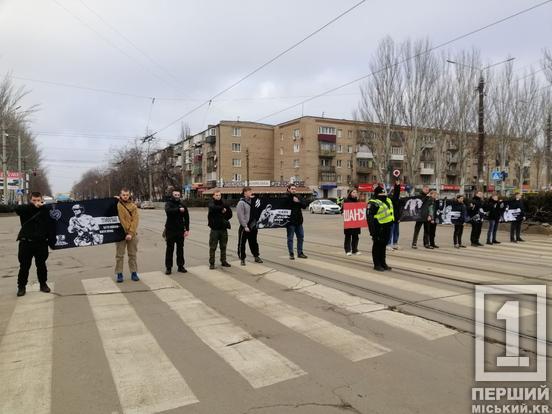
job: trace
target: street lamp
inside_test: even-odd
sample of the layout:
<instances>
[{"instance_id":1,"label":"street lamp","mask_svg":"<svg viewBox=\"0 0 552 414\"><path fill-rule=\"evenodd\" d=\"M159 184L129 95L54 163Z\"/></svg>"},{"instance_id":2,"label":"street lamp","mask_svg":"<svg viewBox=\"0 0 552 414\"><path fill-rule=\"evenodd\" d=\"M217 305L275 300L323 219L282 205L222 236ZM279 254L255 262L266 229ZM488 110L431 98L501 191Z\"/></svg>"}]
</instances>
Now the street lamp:
<instances>
[{"instance_id":1,"label":"street lamp","mask_svg":"<svg viewBox=\"0 0 552 414\"><path fill-rule=\"evenodd\" d=\"M477 89L479 97L478 110L478 172L477 170L479 184L486 181L483 179L484 173L483 169L484 163L484 148L485 140L484 117L484 91L485 83L483 75L483 72L495 66L509 62L514 60L516 58L512 57L511 58L479 68L466 64L447 59L447 62L454 65L461 66L474 70L479 71L479 81Z\"/></svg>"}]
</instances>

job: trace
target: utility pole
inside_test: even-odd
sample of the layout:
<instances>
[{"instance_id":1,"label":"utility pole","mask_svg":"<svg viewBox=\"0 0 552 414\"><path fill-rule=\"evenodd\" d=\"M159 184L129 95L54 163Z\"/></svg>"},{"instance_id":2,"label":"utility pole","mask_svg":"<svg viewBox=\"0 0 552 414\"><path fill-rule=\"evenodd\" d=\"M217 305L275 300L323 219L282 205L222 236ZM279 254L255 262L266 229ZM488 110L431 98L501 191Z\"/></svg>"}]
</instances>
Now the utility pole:
<instances>
[{"instance_id":1,"label":"utility pole","mask_svg":"<svg viewBox=\"0 0 552 414\"><path fill-rule=\"evenodd\" d=\"M249 186L250 179L249 170L249 150L247 146L246 149L246 178L247 182L246 185Z\"/></svg>"},{"instance_id":2,"label":"utility pole","mask_svg":"<svg viewBox=\"0 0 552 414\"><path fill-rule=\"evenodd\" d=\"M23 204L23 195L21 194L22 186L22 163L21 142L21 136L19 132L17 136L18 148L18 176L19 174L18 181L18 187L20 195L18 197L18 203L19 205Z\"/></svg>"},{"instance_id":3,"label":"utility pole","mask_svg":"<svg viewBox=\"0 0 552 414\"><path fill-rule=\"evenodd\" d=\"M3 203L7 205L8 203L8 198L7 194L8 188L8 180L7 159L6 136L5 129L3 121L0 127L0 133L2 136L2 151L3 185Z\"/></svg>"},{"instance_id":4,"label":"utility pole","mask_svg":"<svg viewBox=\"0 0 552 414\"><path fill-rule=\"evenodd\" d=\"M485 84L484 79L482 73L481 73L477 90L479 95L478 118L478 156L477 171L478 179L482 188L483 183L480 182L483 181L484 171L483 167L484 165L485 134L484 123L484 90Z\"/></svg>"},{"instance_id":5,"label":"utility pole","mask_svg":"<svg viewBox=\"0 0 552 414\"><path fill-rule=\"evenodd\" d=\"M548 115L547 119L546 138L546 147L545 151L546 161L546 185L548 189L551 182L551 174L552 164L551 166L552 161L551 157L552 135L552 110Z\"/></svg>"}]
</instances>

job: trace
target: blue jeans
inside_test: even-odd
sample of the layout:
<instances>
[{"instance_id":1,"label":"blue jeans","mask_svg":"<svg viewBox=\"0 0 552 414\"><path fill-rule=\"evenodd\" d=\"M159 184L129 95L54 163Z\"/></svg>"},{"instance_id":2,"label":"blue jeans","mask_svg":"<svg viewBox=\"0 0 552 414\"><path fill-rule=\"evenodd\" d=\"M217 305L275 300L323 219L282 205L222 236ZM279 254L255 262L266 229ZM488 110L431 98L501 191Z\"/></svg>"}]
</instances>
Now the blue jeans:
<instances>
[{"instance_id":1,"label":"blue jeans","mask_svg":"<svg viewBox=\"0 0 552 414\"><path fill-rule=\"evenodd\" d=\"M487 242L492 242L496 241L496 237L498 228L499 222L498 220L488 220Z\"/></svg>"},{"instance_id":2,"label":"blue jeans","mask_svg":"<svg viewBox=\"0 0 552 414\"><path fill-rule=\"evenodd\" d=\"M388 245L398 244L399 238L399 222L393 222L392 225L389 238Z\"/></svg>"},{"instance_id":3,"label":"blue jeans","mask_svg":"<svg viewBox=\"0 0 552 414\"><path fill-rule=\"evenodd\" d=\"M303 254L303 248L304 232L303 225L289 225L286 227L287 233L287 242L289 254L293 255L294 251L293 246L293 238L295 233L297 240L297 251L298 255Z\"/></svg>"}]
</instances>

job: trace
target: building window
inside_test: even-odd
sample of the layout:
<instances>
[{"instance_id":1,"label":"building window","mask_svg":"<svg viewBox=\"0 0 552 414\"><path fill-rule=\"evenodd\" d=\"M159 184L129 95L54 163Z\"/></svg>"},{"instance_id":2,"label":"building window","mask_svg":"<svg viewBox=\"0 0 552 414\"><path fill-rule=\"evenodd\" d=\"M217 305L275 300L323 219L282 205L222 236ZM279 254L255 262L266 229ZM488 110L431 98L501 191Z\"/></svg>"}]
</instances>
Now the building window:
<instances>
[{"instance_id":1,"label":"building window","mask_svg":"<svg viewBox=\"0 0 552 414\"><path fill-rule=\"evenodd\" d=\"M283 161L280 161L280 169L283 169L284 163Z\"/></svg>"},{"instance_id":2,"label":"building window","mask_svg":"<svg viewBox=\"0 0 552 414\"><path fill-rule=\"evenodd\" d=\"M284 139L284 134L282 133L281 132L280 137L281 141L285 140Z\"/></svg>"},{"instance_id":3,"label":"building window","mask_svg":"<svg viewBox=\"0 0 552 414\"><path fill-rule=\"evenodd\" d=\"M357 166L363 168L367 168L371 167L371 161L366 159L358 159L357 162Z\"/></svg>"},{"instance_id":4,"label":"building window","mask_svg":"<svg viewBox=\"0 0 552 414\"><path fill-rule=\"evenodd\" d=\"M343 151L343 146L341 145L337 145L337 153L342 153Z\"/></svg>"},{"instance_id":5,"label":"building window","mask_svg":"<svg viewBox=\"0 0 552 414\"><path fill-rule=\"evenodd\" d=\"M320 161L320 165L326 167L332 166L331 165L331 159L327 159L323 158Z\"/></svg>"},{"instance_id":6,"label":"building window","mask_svg":"<svg viewBox=\"0 0 552 414\"><path fill-rule=\"evenodd\" d=\"M392 147L391 150L391 154L396 155L404 155L404 152L403 147Z\"/></svg>"},{"instance_id":7,"label":"building window","mask_svg":"<svg viewBox=\"0 0 552 414\"><path fill-rule=\"evenodd\" d=\"M353 151L353 147L352 145L348 145L347 147L347 151L348 153L352 153Z\"/></svg>"},{"instance_id":8,"label":"building window","mask_svg":"<svg viewBox=\"0 0 552 414\"><path fill-rule=\"evenodd\" d=\"M300 129L296 128L298 129L294 129L293 132L293 137L297 139L298 138L300 138Z\"/></svg>"},{"instance_id":9,"label":"building window","mask_svg":"<svg viewBox=\"0 0 552 414\"><path fill-rule=\"evenodd\" d=\"M336 166L337 168L341 168L342 166L342 160L336 160Z\"/></svg>"},{"instance_id":10,"label":"building window","mask_svg":"<svg viewBox=\"0 0 552 414\"><path fill-rule=\"evenodd\" d=\"M280 155L283 155L284 154L284 150L283 147L280 147Z\"/></svg>"},{"instance_id":11,"label":"building window","mask_svg":"<svg viewBox=\"0 0 552 414\"><path fill-rule=\"evenodd\" d=\"M337 129L337 138L341 138L342 136L342 131L341 129Z\"/></svg>"},{"instance_id":12,"label":"building window","mask_svg":"<svg viewBox=\"0 0 552 414\"><path fill-rule=\"evenodd\" d=\"M351 183L351 175L347 175L347 183Z\"/></svg>"},{"instance_id":13,"label":"building window","mask_svg":"<svg viewBox=\"0 0 552 414\"><path fill-rule=\"evenodd\" d=\"M293 167L295 168L299 168L300 164L299 163L300 160L298 159L294 159L293 162Z\"/></svg>"},{"instance_id":14,"label":"building window","mask_svg":"<svg viewBox=\"0 0 552 414\"><path fill-rule=\"evenodd\" d=\"M235 137L241 137L241 128L239 127L233 127L232 134Z\"/></svg>"},{"instance_id":15,"label":"building window","mask_svg":"<svg viewBox=\"0 0 552 414\"><path fill-rule=\"evenodd\" d=\"M341 175L337 175L336 177L336 181L338 184L342 183L342 177Z\"/></svg>"},{"instance_id":16,"label":"building window","mask_svg":"<svg viewBox=\"0 0 552 414\"><path fill-rule=\"evenodd\" d=\"M238 173L234 174L233 175L233 181L239 181L237 182L241 181L241 174L236 174Z\"/></svg>"},{"instance_id":17,"label":"building window","mask_svg":"<svg viewBox=\"0 0 552 414\"><path fill-rule=\"evenodd\" d=\"M335 127L321 126L319 128L319 134L332 135L336 135L336 129Z\"/></svg>"},{"instance_id":18,"label":"building window","mask_svg":"<svg viewBox=\"0 0 552 414\"><path fill-rule=\"evenodd\" d=\"M241 144L239 143L232 143L232 152L241 152Z\"/></svg>"},{"instance_id":19,"label":"building window","mask_svg":"<svg viewBox=\"0 0 552 414\"><path fill-rule=\"evenodd\" d=\"M348 169L352 168L352 162L351 160L347 160L347 168L350 168Z\"/></svg>"},{"instance_id":20,"label":"building window","mask_svg":"<svg viewBox=\"0 0 552 414\"><path fill-rule=\"evenodd\" d=\"M241 167L241 159L232 159L232 166L235 167Z\"/></svg>"},{"instance_id":21,"label":"building window","mask_svg":"<svg viewBox=\"0 0 552 414\"><path fill-rule=\"evenodd\" d=\"M300 144L297 143L293 145L293 149L295 153L298 153L300 150Z\"/></svg>"},{"instance_id":22,"label":"building window","mask_svg":"<svg viewBox=\"0 0 552 414\"><path fill-rule=\"evenodd\" d=\"M348 138L352 138L353 136L353 132L352 130L348 130Z\"/></svg>"}]
</instances>

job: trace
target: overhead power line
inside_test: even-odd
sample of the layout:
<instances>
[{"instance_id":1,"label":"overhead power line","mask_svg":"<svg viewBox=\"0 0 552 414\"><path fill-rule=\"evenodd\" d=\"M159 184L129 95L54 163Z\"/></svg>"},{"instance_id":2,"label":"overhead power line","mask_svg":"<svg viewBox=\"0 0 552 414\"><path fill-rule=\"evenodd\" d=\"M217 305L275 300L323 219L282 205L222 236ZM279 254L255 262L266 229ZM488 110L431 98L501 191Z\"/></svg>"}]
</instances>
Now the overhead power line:
<instances>
[{"instance_id":1,"label":"overhead power line","mask_svg":"<svg viewBox=\"0 0 552 414\"><path fill-rule=\"evenodd\" d=\"M421 52L408 57L390 65L386 66L350 81L317 94L297 103L257 119L256 122L258 122L287 111L296 107L343 88L359 82L391 68L401 65L420 56L425 55L468 37L502 23L552 2L552 0L546 0L544 1L503 18L497 20L488 24L448 40Z\"/></svg>"},{"instance_id":2,"label":"overhead power line","mask_svg":"<svg viewBox=\"0 0 552 414\"><path fill-rule=\"evenodd\" d=\"M282 51L241 78L204 101L176 119L163 127L155 131L152 135L154 135L169 128L211 102L218 97L232 89L281 57L297 47L346 15L367 1L368 0L362 0L355 4L326 23L297 42Z\"/></svg>"}]
</instances>

